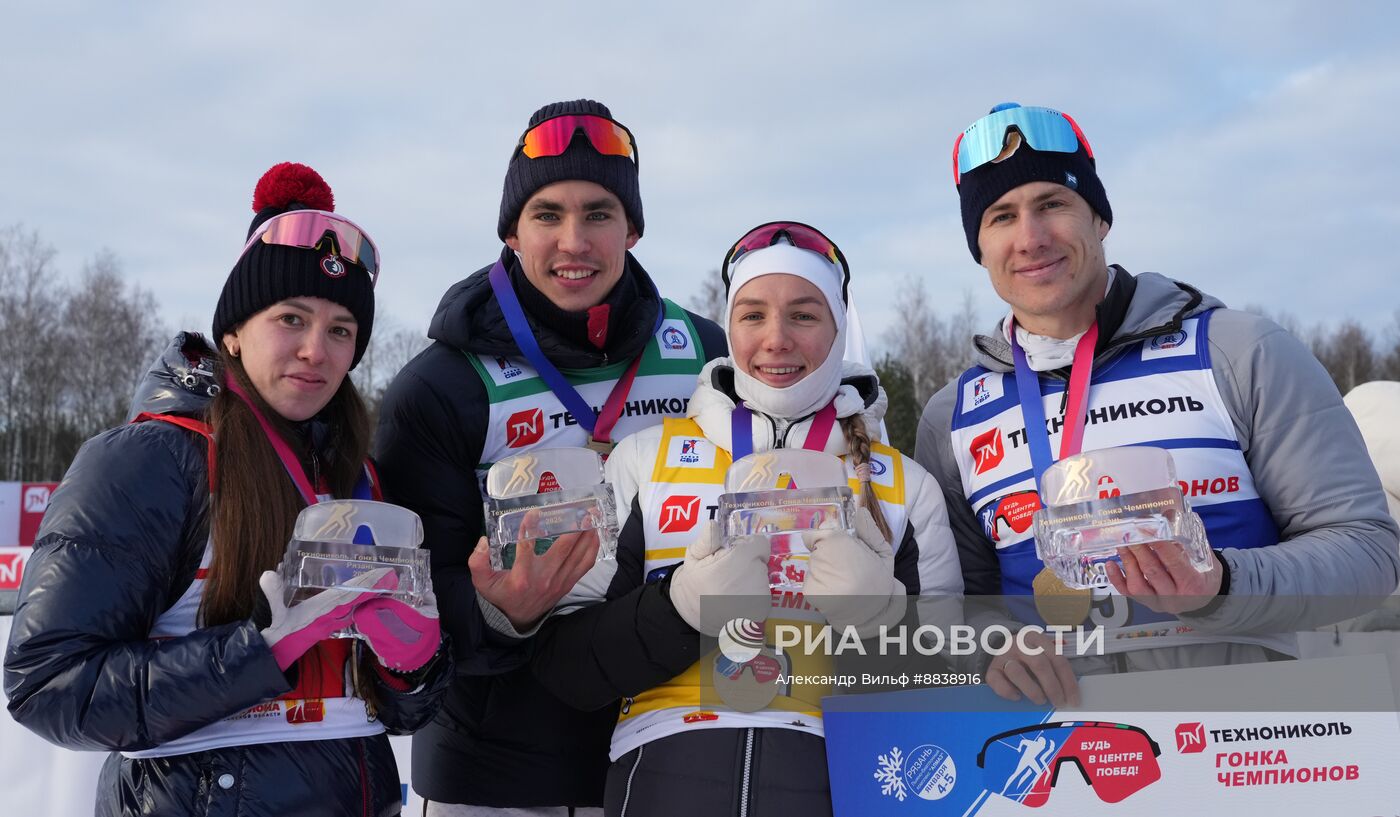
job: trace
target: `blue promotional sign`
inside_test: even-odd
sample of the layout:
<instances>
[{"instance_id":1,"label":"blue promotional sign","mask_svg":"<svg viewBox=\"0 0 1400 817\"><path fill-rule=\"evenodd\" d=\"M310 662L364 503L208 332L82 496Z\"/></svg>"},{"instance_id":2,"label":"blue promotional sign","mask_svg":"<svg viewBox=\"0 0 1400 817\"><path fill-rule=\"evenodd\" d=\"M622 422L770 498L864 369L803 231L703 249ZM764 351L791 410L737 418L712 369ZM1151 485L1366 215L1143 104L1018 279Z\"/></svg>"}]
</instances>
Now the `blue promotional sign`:
<instances>
[{"instance_id":1,"label":"blue promotional sign","mask_svg":"<svg viewBox=\"0 0 1400 817\"><path fill-rule=\"evenodd\" d=\"M1400 731L1386 658L1379 655L1356 656L1086 677L1080 679L1083 708L1073 712L1000 699L985 685L825 698L824 717L834 810L837 815L992 815L1174 815L1182 813L1237 816L1242 813L1388 815L1400 801Z\"/></svg>"}]
</instances>

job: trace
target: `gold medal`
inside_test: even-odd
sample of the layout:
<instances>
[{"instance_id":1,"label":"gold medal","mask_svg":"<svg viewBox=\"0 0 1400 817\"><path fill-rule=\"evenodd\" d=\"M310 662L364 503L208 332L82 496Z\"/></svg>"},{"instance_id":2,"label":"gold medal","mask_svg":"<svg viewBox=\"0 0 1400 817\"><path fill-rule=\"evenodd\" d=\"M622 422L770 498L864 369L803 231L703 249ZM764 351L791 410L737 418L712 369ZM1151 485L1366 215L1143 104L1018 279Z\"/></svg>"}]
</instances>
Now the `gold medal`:
<instances>
[{"instance_id":1,"label":"gold medal","mask_svg":"<svg viewBox=\"0 0 1400 817\"><path fill-rule=\"evenodd\" d=\"M1083 623L1088 615L1092 599L1092 591L1087 588L1082 590L1070 588L1046 566L1035 578L1033 584L1034 598L1037 612L1048 624L1059 625L1077 625Z\"/></svg>"},{"instance_id":2,"label":"gold medal","mask_svg":"<svg viewBox=\"0 0 1400 817\"><path fill-rule=\"evenodd\" d=\"M791 673L789 662L765 645L748 661L742 664L728 658L718 651L712 654L712 683L721 703L737 712L754 712L764 709L777 698L779 692L788 688L783 682L785 676Z\"/></svg>"},{"instance_id":3,"label":"gold medal","mask_svg":"<svg viewBox=\"0 0 1400 817\"><path fill-rule=\"evenodd\" d=\"M611 453L616 446L616 443L611 441L601 441L597 440L590 434L584 446L599 453L602 458L606 459Z\"/></svg>"}]
</instances>

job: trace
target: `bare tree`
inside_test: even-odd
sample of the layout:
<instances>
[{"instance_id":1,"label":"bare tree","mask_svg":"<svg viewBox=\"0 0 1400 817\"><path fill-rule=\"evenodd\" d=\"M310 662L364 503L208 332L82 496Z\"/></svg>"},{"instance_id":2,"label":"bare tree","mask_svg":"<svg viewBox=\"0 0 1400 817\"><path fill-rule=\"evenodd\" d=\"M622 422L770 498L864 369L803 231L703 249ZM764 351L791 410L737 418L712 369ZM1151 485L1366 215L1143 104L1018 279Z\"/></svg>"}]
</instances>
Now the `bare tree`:
<instances>
[{"instance_id":1,"label":"bare tree","mask_svg":"<svg viewBox=\"0 0 1400 817\"><path fill-rule=\"evenodd\" d=\"M123 282L118 261L110 252L102 252L86 266L80 283L72 288L65 286L54 265L55 252L34 232L16 226L0 229L0 479L22 481L59 479L82 440L122 420L137 376L158 341L155 299L149 292Z\"/></svg>"},{"instance_id":2,"label":"bare tree","mask_svg":"<svg viewBox=\"0 0 1400 817\"><path fill-rule=\"evenodd\" d=\"M49 475L48 465L53 457L53 431L59 427L59 394L62 387L61 354L56 354L61 295L53 270L54 249L43 242L37 233L16 225L0 230L0 479L11 480L37 479Z\"/></svg>"},{"instance_id":3,"label":"bare tree","mask_svg":"<svg viewBox=\"0 0 1400 817\"><path fill-rule=\"evenodd\" d=\"M376 316L374 333L363 357L351 376L370 410L371 419L377 423L379 407L390 383L407 362L427 347L432 342L420 332L403 327L387 315Z\"/></svg>"},{"instance_id":4,"label":"bare tree","mask_svg":"<svg viewBox=\"0 0 1400 817\"><path fill-rule=\"evenodd\" d=\"M1377 378L1379 370L1371 336L1364 326L1353 320L1348 320L1325 337L1320 344L1317 356L1332 377L1340 392L1345 394L1357 385Z\"/></svg>"},{"instance_id":5,"label":"bare tree","mask_svg":"<svg viewBox=\"0 0 1400 817\"><path fill-rule=\"evenodd\" d=\"M1356 320L1346 320L1334 328L1319 324L1307 328L1291 313L1273 313L1256 306L1247 306L1246 310L1272 320L1303 342L1328 372L1341 393L1345 394L1361 383L1379 379L1400 379L1400 310L1396 311L1393 323L1378 340L1365 326Z\"/></svg>"},{"instance_id":6,"label":"bare tree","mask_svg":"<svg viewBox=\"0 0 1400 817\"><path fill-rule=\"evenodd\" d=\"M121 422L126 413L134 387L164 335L155 318L156 302L152 293L124 280L119 262L111 250L104 250L85 265L80 281L67 297L62 333L68 359L65 367L71 380L68 409L75 426L85 430L102 429Z\"/></svg>"},{"instance_id":7,"label":"bare tree","mask_svg":"<svg viewBox=\"0 0 1400 817\"><path fill-rule=\"evenodd\" d=\"M724 310L726 303L726 294L719 270L712 270L703 277L699 291L689 299L687 308L693 312L714 321L722 327L726 324Z\"/></svg>"},{"instance_id":8,"label":"bare tree","mask_svg":"<svg viewBox=\"0 0 1400 817\"><path fill-rule=\"evenodd\" d=\"M891 445L912 454L918 421L924 407L935 392L964 371L972 361L971 339L977 328L972 296L965 291L955 311L945 317L939 314L921 279L910 276L896 294L897 316L882 338L885 351L875 367L889 402L886 419Z\"/></svg>"},{"instance_id":9,"label":"bare tree","mask_svg":"<svg viewBox=\"0 0 1400 817\"><path fill-rule=\"evenodd\" d=\"M1380 351L1381 357L1379 363L1380 370L1378 374L1378 379L1400 381L1400 309L1397 309L1393 316L1392 322L1386 331Z\"/></svg>"},{"instance_id":10,"label":"bare tree","mask_svg":"<svg viewBox=\"0 0 1400 817\"><path fill-rule=\"evenodd\" d=\"M911 276L898 291L896 319L883 337L888 357L898 360L909 377L912 399L921 409L938 389L964 371L972 360L971 339L977 328L971 293L965 291L957 310L945 319L936 312L922 280Z\"/></svg>"}]
</instances>

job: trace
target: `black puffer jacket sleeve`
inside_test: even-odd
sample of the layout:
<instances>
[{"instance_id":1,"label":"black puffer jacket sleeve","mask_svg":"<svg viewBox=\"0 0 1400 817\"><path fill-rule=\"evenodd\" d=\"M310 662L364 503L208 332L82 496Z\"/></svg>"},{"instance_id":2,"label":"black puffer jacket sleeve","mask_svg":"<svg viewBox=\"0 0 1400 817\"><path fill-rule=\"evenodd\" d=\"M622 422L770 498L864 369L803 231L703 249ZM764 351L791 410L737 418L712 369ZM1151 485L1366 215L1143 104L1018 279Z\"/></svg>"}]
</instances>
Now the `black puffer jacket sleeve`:
<instances>
[{"instance_id":1,"label":"black puffer jacket sleeve","mask_svg":"<svg viewBox=\"0 0 1400 817\"><path fill-rule=\"evenodd\" d=\"M450 636L443 632L438 650L426 666L409 676L410 689L402 690L390 685L381 675L374 680L378 698L377 718L390 734L401 735L415 732L431 721L441 705L441 701L455 678L454 663L451 652Z\"/></svg>"},{"instance_id":2,"label":"black puffer jacket sleeve","mask_svg":"<svg viewBox=\"0 0 1400 817\"><path fill-rule=\"evenodd\" d=\"M189 432L163 423L150 422L118 427L85 443L52 499L25 572L4 665L4 682L10 714L20 723L50 741L75 749L139 750L154 747L252 705L289 691L287 681L252 621L199 629L183 637L147 640L153 624L189 584L207 538L205 453Z\"/></svg>"},{"instance_id":3,"label":"black puffer jacket sleeve","mask_svg":"<svg viewBox=\"0 0 1400 817\"><path fill-rule=\"evenodd\" d=\"M486 431L489 403L479 377L461 352L439 342L431 346L399 371L383 399L376 437L376 461L384 482L386 500L418 513L424 525L424 547L430 551L433 588L439 604L442 628L451 636L458 673L477 675L498 674L522 665L528 657L517 642L498 635L487 626L478 604L467 561L484 529L483 502L476 472Z\"/></svg>"}]
</instances>

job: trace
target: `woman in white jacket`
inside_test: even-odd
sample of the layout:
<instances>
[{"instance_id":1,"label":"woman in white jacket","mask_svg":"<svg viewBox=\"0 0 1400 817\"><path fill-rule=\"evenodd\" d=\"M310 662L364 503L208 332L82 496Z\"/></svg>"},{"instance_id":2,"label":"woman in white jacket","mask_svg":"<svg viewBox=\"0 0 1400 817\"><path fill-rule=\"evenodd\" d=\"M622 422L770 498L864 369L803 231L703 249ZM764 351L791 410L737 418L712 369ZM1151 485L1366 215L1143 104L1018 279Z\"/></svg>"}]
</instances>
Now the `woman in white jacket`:
<instances>
[{"instance_id":1,"label":"woman in white jacket","mask_svg":"<svg viewBox=\"0 0 1400 817\"><path fill-rule=\"evenodd\" d=\"M817 229L794 222L773 222L751 230L730 249L722 269L727 289L726 329L732 357L713 360L702 372L685 419L671 420L622 440L607 462L607 474L617 488L621 527L617 561L600 562L571 593L569 614L554 616L538 634L534 662L538 677L560 698L581 708L620 706L605 800L608 815L831 813L819 698L832 690L819 684L783 683L783 678L819 676L831 667L828 657L772 650L773 621L852 628L864 635L904 614L907 595L961 594L960 571L940 488L918 464L878 441L886 400L872 369L844 360L849 269L839 249ZM810 531L801 536L810 552L801 593L769 591L770 547L765 537L743 537L726 548L713 519L726 468L743 454L787 447L812 449L842 457L860 505L853 535L843 530ZM700 655L700 631L712 635L733 618L768 619L770 646L745 663L715 651ZM709 597L701 621L701 596Z\"/></svg>"}]
</instances>

